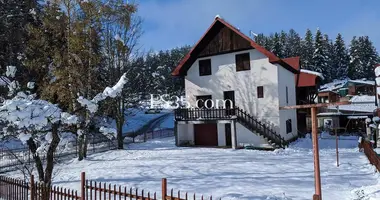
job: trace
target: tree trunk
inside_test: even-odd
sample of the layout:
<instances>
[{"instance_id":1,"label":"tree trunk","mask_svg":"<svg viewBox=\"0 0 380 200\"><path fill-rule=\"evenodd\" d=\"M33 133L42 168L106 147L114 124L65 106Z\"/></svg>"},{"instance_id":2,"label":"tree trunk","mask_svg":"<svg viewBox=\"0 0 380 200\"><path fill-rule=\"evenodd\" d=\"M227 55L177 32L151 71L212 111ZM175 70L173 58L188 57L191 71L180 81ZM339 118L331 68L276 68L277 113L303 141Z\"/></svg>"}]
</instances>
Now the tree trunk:
<instances>
[{"instance_id":1,"label":"tree trunk","mask_svg":"<svg viewBox=\"0 0 380 200\"><path fill-rule=\"evenodd\" d=\"M87 131L85 136L84 134L83 149L83 157L86 158L87 156L88 142L88 138Z\"/></svg>"},{"instance_id":2,"label":"tree trunk","mask_svg":"<svg viewBox=\"0 0 380 200\"><path fill-rule=\"evenodd\" d=\"M117 148L119 149L123 149L124 146L123 141L123 137L122 133L123 121L125 120L120 120L118 117L116 121L117 127L117 144L118 144Z\"/></svg>"},{"instance_id":3,"label":"tree trunk","mask_svg":"<svg viewBox=\"0 0 380 200\"><path fill-rule=\"evenodd\" d=\"M80 161L84 159L83 148L84 139L84 135L82 132L82 136L81 134L78 138L78 160Z\"/></svg>"},{"instance_id":4,"label":"tree trunk","mask_svg":"<svg viewBox=\"0 0 380 200\"><path fill-rule=\"evenodd\" d=\"M121 97L116 100L118 103L116 104L117 108L116 118L117 130L117 148L119 149L123 149L124 146L123 143L122 129L124 122L125 118L124 114L125 110L123 99L124 99L122 94Z\"/></svg>"},{"instance_id":5,"label":"tree trunk","mask_svg":"<svg viewBox=\"0 0 380 200\"><path fill-rule=\"evenodd\" d=\"M39 181L44 181L44 171L42 162L40 157L37 153L37 147L33 139L31 137L27 142L30 151L31 151L33 158L34 159L38 174Z\"/></svg>"},{"instance_id":6,"label":"tree trunk","mask_svg":"<svg viewBox=\"0 0 380 200\"><path fill-rule=\"evenodd\" d=\"M51 183L53 171L54 163L54 153L55 153L57 148L60 141L60 139L58 133L58 129L59 125L57 124L53 124L52 127L52 140L50 144L47 153L46 160L47 164L46 162L45 174L44 183L49 184Z\"/></svg>"}]
</instances>

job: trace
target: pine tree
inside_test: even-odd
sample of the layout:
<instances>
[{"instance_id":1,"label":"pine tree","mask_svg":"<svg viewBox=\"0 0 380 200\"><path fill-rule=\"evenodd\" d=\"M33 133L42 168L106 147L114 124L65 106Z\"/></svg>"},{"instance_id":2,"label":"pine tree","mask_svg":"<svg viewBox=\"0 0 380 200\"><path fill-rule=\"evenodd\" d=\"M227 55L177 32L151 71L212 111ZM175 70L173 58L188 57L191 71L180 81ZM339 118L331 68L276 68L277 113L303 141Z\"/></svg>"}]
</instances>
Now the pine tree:
<instances>
[{"instance_id":1,"label":"pine tree","mask_svg":"<svg viewBox=\"0 0 380 200\"><path fill-rule=\"evenodd\" d=\"M348 52L345 45L342 35L339 33L336 38L335 43L334 41L333 51L332 66L334 69L333 73L334 75L333 79L339 79L347 77L347 73L349 63L349 59Z\"/></svg>"},{"instance_id":2,"label":"pine tree","mask_svg":"<svg viewBox=\"0 0 380 200\"><path fill-rule=\"evenodd\" d=\"M313 52L312 57L311 70L322 73L324 73L328 63L327 59L326 44L325 46L326 43L323 37L322 33L318 28L315 37L314 47L315 51Z\"/></svg>"},{"instance_id":3,"label":"pine tree","mask_svg":"<svg viewBox=\"0 0 380 200\"><path fill-rule=\"evenodd\" d=\"M290 29L289 33L287 34L287 38L284 53L284 57L290 57L301 56L301 39L299 35L294 29Z\"/></svg>"},{"instance_id":4,"label":"pine tree","mask_svg":"<svg viewBox=\"0 0 380 200\"><path fill-rule=\"evenodd\" d=\"M354 79L358 77L359 76L364 76L363 68L361 64L360 56L360 45L358 39L354 36L352 40L351 41L349 48L349 57L350 57L348 69L348 77L352 79Z\"/></svg>"},{"instance_id":5,"label":"pine tree","mask_svg":"<svg viewBox=\"0 0 380 200\"><path fill-rule=\"evenodd\" d=\"M271 53L272 51L276 56L281 57L282 57L282 46L281 41L280 34L279 34L276 32L273 36L272 38L271 36L272 41L272 45L273 45L271 49Z\"/></svg>"},{"instance_id":6,"label":"pine tree","mask_svg":"<svg viewBox=\"0 0 380 200\"><path fill-rule=\"evenodd\" d=\"M325 55L326 65L324 69L324 72L325 82L329 82L333 80L335 77L335 70L333 66L333 56L334 52L333 45L332 41L330 40L327 34L324 34L323 39L323 44L325 51Z\"/></svg>"},{"instance_id":7,"label":"pine tree","mask_svg":"<svg viewBox=\"0 0 380 200\"><path fill-rule=\"evenodd\" d=\"M301 45L301 50L302 48L301 55L301 67L307 69L312 69L312 64L314 49L314 45L312 31L311 33L310 29L307 29L304 40L302 40Z\"/></svg>"},{"instance_id":8,"label":"pine tree","mask_svg":"<svg viewBox=\"0 0 380 200\"><path fill-rule=\"evenodd\" d=\"M373 72L373 67L379 63L379 56L375 48L370 40L368 36L361 36L358 38L354 37L351 42L350 49L350 62L349 67L348 74L351 79L360 79L364 78L374 80L375 76Z\"/></svg>"}]
</instances>

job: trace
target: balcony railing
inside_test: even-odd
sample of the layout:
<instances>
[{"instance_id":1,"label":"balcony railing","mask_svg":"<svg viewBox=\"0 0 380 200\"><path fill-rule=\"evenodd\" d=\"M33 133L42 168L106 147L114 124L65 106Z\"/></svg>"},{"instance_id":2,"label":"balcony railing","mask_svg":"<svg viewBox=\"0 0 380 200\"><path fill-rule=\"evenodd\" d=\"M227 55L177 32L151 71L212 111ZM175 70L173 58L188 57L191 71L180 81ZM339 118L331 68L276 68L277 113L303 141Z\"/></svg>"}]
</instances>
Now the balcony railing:
<instances>
[{"instance_id":1,"label":"balcony railing","mask_svg":"<svg viewBox=\"0 0 380 200\"><path fill-rule=\"evenodd\" d=\"M226 120L236 118L235 114L236 112L236 108L230 109L215 109L217 108L203 109L195 108L193 109L176 109L174 113L175 113L175 120L178 121L185 121L206 120L221 120L225 119Z\"/></svg>"}]
</instances>

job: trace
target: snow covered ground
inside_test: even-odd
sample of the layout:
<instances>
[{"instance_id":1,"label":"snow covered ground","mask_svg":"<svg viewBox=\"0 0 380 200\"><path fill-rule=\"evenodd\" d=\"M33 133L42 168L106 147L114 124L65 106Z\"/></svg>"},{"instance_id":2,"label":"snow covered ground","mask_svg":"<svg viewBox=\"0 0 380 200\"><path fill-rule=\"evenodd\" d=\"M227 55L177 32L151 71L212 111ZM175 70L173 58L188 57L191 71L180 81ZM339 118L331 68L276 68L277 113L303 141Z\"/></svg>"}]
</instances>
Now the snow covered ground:
<instances>
[{"instance_id":1,"label":"snow covered ground","mask_svg":"<svg viewBox=\"0 0 380 200\"><path fill-rule=\"evenodd\" d=\"M302 139L285 150L277 150L272 152L251 150L240 150L209 148L179 148L174 146L174 138L167 138L128 146L128 150L111 151L92 155L86 160L80 162L75 159L69 162L57 165L56 169L57 173L53 184L79 190L80 171L85 171L88 179L126 186L137 187L146 191L160 192L161 188L160 182L162 178L168 178L168 187L183 191L194 192L224 199L263 200L302 200L311 199L314 192L313 161L312 146L310 138ZM336 167L335 154L335 140L325 139L320 140L320 151L322 190L324 200L335 200L364 199L369 200L380 199L380 190L379 175L374 172L374 167L369 164L364 154L358 151L356 138L340 140L340 167ZM18 176L15 172L8 176Z\"/></svg>"}]
</instances>

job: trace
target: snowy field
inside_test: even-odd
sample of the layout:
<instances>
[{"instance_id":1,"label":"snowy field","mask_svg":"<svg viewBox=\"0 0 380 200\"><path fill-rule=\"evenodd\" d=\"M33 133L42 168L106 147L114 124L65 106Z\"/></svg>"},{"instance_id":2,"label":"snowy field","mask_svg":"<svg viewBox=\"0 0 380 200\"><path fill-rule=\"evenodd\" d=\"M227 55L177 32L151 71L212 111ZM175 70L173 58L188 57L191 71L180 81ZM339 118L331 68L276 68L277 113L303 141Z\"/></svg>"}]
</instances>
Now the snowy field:
<instances>
[{"instance_id":1,"label":"snowy field","mask_svg":"<svg viewBox=\"0 0 380 200\"><path fill-rule=\"evenodd\" d=\"M85 171L88 179L126 186L137 187L146 191L161 193L161 178L168 178L168 187L177 190L200 193L224 199L263 200L311 200L314 191L312 144L310 138L302 139L285 150L277 150L272 152L249 150L240 150L209 148L178 148L174 146L174 138L168 138L128 146L128 150L111 151L92 155L86 160L81 162L75 160L56 166L57 173L53 184L79 190L80 171ZM369 200L380 199L380 191L379 176L374 171L374 167L369 164L364 154L358 151L357 144L357 139L340 141L340 168L336 167L335 154L335 140L324 139L320 141L321 148L320 153L323 199L328 200L364 199ZM17 173L7 174L14 177Z\"/></svg>"}]
</instances>

